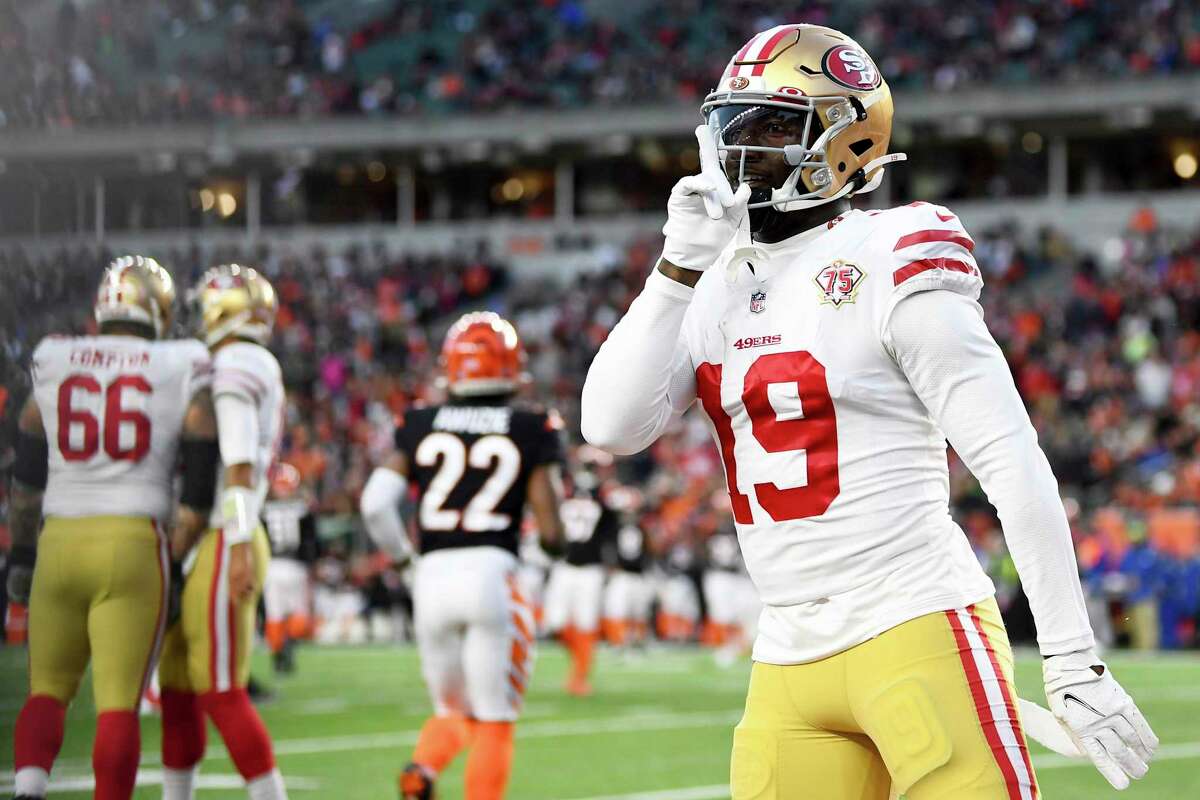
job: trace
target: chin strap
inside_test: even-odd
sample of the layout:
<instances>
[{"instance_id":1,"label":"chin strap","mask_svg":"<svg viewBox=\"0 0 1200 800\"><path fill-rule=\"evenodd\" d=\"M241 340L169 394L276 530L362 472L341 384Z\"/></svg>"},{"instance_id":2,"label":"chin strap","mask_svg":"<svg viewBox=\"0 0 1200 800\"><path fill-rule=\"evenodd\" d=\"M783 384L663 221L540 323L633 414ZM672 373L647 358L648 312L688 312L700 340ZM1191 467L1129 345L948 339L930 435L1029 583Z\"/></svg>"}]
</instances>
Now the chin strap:
<instances>
[{"instance_id":1,"label":"chin strap","mask_svg":"<svg viewBox=\"0 0 1200 800\"><path fill-rule=\"evenodd\" d=\"M882 156L869 162L847 180L840 190L830 197L824 198L788 199L794 197L802 168L798 167L792 172L782 186L772 191L772 208L782 212L796 211L825 204L847 196L869 193L878 188L882 181L886 164L908 160L905 153L894 153ZM864 178L873 172L876 174L868 180ZM862 181L861 188L855 187Z\"/></svg>"}]
</instances>

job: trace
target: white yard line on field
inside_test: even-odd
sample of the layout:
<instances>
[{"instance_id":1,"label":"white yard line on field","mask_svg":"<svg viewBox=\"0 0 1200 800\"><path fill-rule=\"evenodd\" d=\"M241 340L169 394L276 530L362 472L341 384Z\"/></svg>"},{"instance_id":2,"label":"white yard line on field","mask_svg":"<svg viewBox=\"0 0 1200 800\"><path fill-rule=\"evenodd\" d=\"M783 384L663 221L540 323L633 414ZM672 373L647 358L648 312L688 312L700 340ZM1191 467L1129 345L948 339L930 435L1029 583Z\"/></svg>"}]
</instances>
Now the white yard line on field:
<instances>
[{"instance_id":1,"label":"white yard line on field","mask_svg":"<svg viewBox=\"0 0 1200 800\"><path fill-rule=\"evenodd\" d=\"M608 717L534 722L517 726L517 739L529 739L665 730L713 727L732 727L742 715L740 711L651 714L626 714ZM407 747L417 743L418 729L385 733L316 738L287 739L276 741L274 751L277 756L307 755ZM86 760L77 759L58 764L56 769L85 770L90 766ZM218 742L206 750L205 761L225 759L225 752ZM142 766L157 766L161 764L159 752L142 752ZM13 771L5 771L0 774L0 780L12 781Z\"/></svg>"},{"instance_id":2,"label":"white yard line on field","mask_svg":"<svg viewBox=\"0 0 1200 800\"><path fill-rule=\"evenodd\" d=\"M196 784L197 789L225 789L236 790L244 787L244 781L239 774L202 774L197 777ZM52 792L91 792L96 784L90 774L50 781L49 788ZM314 791L320 789L321 783L315 779L292 776L286 776L285 781L287 789L298 791ZM156 770L139 770L137 776L137 786L160 786L163 782L163 772ZM0 785L0 792L7 793L15 791L10 778L6 778L6 783Z\"/></svg>"},{"instance_id":3,"label":"white yard line on field","mask_svg":"<svg viewBox=\"0 0 1200 800\"><path fill-rule=\"evenodd\" d=\"M1200 757L1200 741L1161 745L1154 758L1150 768L1153 772L1153 764L1161 761L1172 760L1185 760ZM1060 755L1047 753L1034 756L1034 766L1039 770L1086 767L1091 768L1091 761L1084 759L1068 758Z\"/></svg>"},{"instance_id":4,"label":"white yard line on field","mask_svg":"<svg viewBox=\"0 0 1200 800\"><path fill-rule=\"evenodd\" d=\"M728 784L716 784L646 792L639 792L616 795L591 796L574 800L717 800L730 797ZM1200 741L1163 745L1156 755L1154 761L1190 759L1200 757ZM1034 756L1035 767L1040 771L1067 768L1091 768L1091 762L1085 759L1071 759L1054 754L1042 754Z\"/></svg>"}]
</instances>

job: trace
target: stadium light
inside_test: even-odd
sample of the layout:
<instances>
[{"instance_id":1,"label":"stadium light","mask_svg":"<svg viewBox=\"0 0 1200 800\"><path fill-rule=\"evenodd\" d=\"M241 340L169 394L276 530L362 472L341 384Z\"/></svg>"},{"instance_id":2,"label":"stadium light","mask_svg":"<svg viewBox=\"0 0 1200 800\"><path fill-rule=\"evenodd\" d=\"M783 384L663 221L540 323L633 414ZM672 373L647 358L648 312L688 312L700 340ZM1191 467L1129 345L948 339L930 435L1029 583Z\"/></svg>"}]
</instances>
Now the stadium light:
<instances>
[{"instance_id":1,"label":"stadium light","mask_svg":"<svg viewBox=\"0 0 1200 800\"><path fill-rule=\"evenodd\" d=\"M237 206L236 198L230 192L221 192L217 197L217 210L221 217L226 218L230 217L236 212Z\"/></svg>"},{"instance_id":2,"label":"stadium light","mask_svg":"<svg viewBox=\"0 0 1200 800\"><path fill-rule=\"evenodd\" d=\"M1190 180L1197 174L1198 163L1196 155L1190 152L1185 152L1177 155L1174 160L1173 164L1176 175L1185 180Z\"/></svg>"}]
</instances>

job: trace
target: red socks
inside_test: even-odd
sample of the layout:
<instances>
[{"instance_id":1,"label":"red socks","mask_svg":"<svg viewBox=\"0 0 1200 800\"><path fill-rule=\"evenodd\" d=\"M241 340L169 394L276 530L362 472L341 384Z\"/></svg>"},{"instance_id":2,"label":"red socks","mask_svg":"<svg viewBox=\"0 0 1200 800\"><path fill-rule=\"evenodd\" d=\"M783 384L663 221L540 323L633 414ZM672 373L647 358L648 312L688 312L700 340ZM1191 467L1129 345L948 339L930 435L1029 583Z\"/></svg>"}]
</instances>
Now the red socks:
<instances>
[{"instance_id":1,"label":"red socks","mask_svg":"<svg viewBox=\"0 0 1200 800\"><path fill-rule=\"evenodd\" d=\"M272 744L267 730L244 689L236 689L225 692L210 692L201 696L200 705L211 719L222 736L231 759L244 780L250 781L271 771L275 766Z\"/></svg>"},{"instance_id":2,"label":"red socks","mask_svg":"<svg viewBox=\"0 0 1200 800\"><path fill-rule=\"evenodd\" d=\"M465 800L499 800L503 798L511 769L514 749L514 722L476 722L472 745L467 761L465 775Z\"/></svg>"},{"instance_id":3,"label":"red socks","mask_svg":"<svg viewBox=\"0 0 1200 800\"><path fill-rule=\"evenodd\" d=\"M140 729L136 711L105 711L98 715L92 757L95 780L94 800L129 800L135 788L137 770L140 753Z\"/></svg>"},{"instance_id":4,"label":"red socks","mask_svg":"<svg viewBox=\"0 0 1200 800\"><path fill-rule=\"evenodd\" d=\"M37 767L49 773L63 743L66 705L47 695L33 695L28 698L17 719L14 732L14 766L18 771L25 767Z\"/></svg>"},{"instance_id":5,"label":"red socks","mask_svg":"<svg viewBox=\"0 0 1200 800\"><path fill-rule=\"evenodd\" d=\"M193 693L163 688L161 695L162 717L162 764L169 769L187 770L198 764L203 757L206 746L206 728L199 698Z\"/></svg>"}]
</instances>

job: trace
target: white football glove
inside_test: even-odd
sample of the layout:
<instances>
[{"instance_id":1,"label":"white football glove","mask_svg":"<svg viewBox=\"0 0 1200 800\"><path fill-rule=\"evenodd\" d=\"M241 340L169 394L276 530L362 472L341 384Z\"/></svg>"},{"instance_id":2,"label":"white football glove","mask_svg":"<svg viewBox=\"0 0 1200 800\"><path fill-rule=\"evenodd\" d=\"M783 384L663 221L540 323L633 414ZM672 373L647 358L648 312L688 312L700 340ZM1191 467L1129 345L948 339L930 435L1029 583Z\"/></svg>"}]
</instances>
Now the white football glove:
<instances>
[{"instance_id":1,"label":"white football glove","mask_svg":"<svg viewBox=\"0 0 1200 800\"><path fill-rule=\"evenodd\" d=\"M695 132L699 145L701 170L700 174L682 178L672 190L668 203L668 220L663 229L665 240L663 259L679 267L702 272L712 266L739 229L746 215L750 191L749 184L742 184L734 193L722 169L713 133L707 125L700 125Z\"/></svg>"},{"instance_id":2,"label":"white football glove","mask_svg":"<svg viewBox=\"0 0 1200 800\"><path fill-rule=\"evenodd\" d=\"M1115 789L1122 790L1129 786L1131 778L1140 780L1145 774L1160 742L1130 697L1111 675L1110 671L1092 649L1069 654L1048 657L1042 662L1047 700L1051 711L1098 770Z\"/></svg>"}]
</instances>

